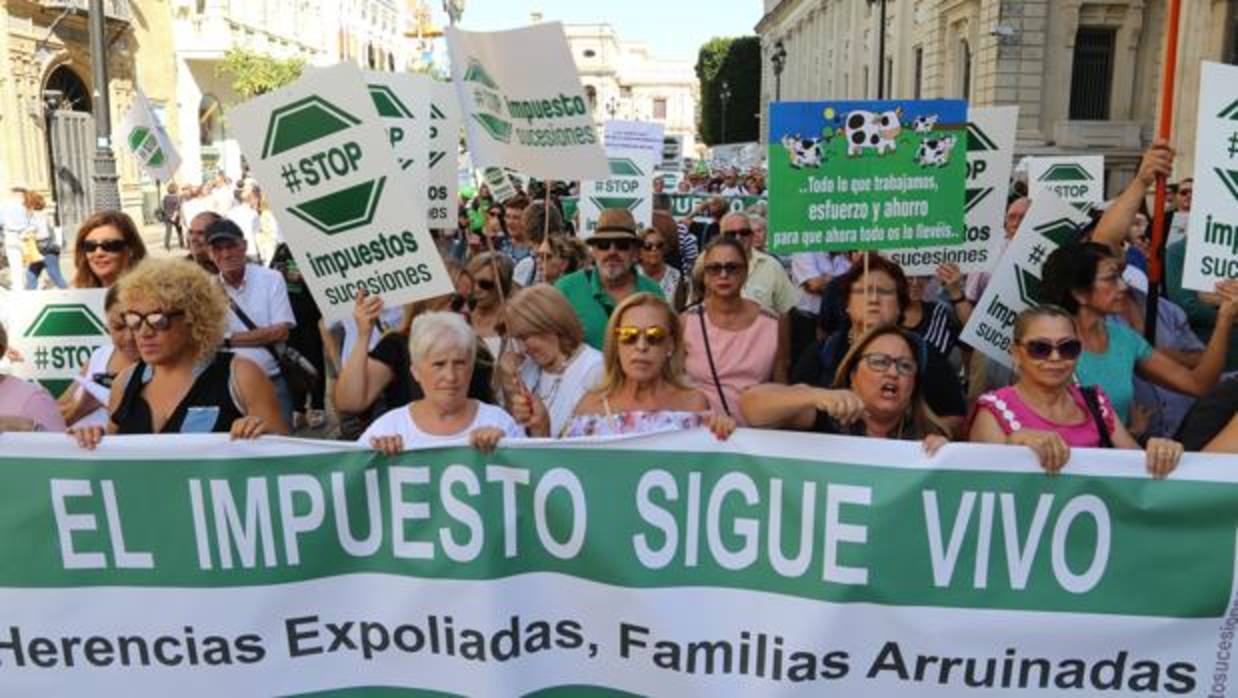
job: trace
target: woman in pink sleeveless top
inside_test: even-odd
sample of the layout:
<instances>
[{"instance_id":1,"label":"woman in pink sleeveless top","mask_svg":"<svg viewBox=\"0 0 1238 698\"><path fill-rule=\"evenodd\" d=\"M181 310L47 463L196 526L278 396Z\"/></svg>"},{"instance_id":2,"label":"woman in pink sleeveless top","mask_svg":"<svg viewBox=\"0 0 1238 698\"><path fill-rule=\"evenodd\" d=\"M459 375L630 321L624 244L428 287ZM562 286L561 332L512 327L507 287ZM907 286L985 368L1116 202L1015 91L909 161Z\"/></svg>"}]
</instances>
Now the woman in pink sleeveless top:
<instances>
[{"instance_id":1,"label":"woman in pink sleeveless top","mask_svg":"<svg viewBox=\"0 0 1238 698\"><path fill-rule=\"evenodd\" d=\"M1082 350L1073 319L1066 311L1056 306L1040 306L1023 311L1014 324L1012 357L1018 378L1014 385L986 393L979 398L970 425L970 441L1022 445L1032 448L1046 472L1057 473L1070 460L1070 448L1112 447L1137 450L1140 446L1115 416L1115 411L1107 396L1098 386L1081 387L1073 383L1075 365ZM1177 464L1183 450L1181 445L1168 439L1152 438L1147 444L1147 470L1155 477L1165 477Z\"/></svg>"}]
</instances>

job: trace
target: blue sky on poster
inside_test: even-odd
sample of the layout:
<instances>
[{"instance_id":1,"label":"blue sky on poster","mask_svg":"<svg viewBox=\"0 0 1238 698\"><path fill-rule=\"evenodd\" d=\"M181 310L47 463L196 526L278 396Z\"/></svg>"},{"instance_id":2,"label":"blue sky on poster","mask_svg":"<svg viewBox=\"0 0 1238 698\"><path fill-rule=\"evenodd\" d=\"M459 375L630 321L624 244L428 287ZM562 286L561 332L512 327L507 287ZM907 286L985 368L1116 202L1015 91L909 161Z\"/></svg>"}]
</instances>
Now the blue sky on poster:
<instances>
[{"instance_id":1,"label":"blue sky on poster","mask_svg":"<svg viewBox=\"0 0 1238 698\"><path fill-rule=\"evenodd\" d=\"M647 43L655 57L695 60L700 46L712 37L752 35L763 10L761 0L468 0L460 27L465 30L488 31L514 28L528 24L531 12L541 12L545 21L561 21L565 23L611 23L621 40ZM435 20L443 25L448 23L440 1L431 0Z\"/></svg>"},{"instance_id":2,"label":"blue sky on poster","mask_svg":"<svg viewBox=\"0 0 1238 698\"><path fill-rule=\"evenodd\" d=\"M935 115L939 117L937 128L950 126L961 127L966 124L966 102L959 100L927 100L923 101L901 100L881 102L872 101L827 101L782 103L773 107L771 122L771 141L780 141L784 134L802 138L814 138L822 135L821 131L825 126L841 127L846 114L854 110L881 112L898 107L902 109L901 123L903 130L910 131L915 118L924 115Z\"/></svg>"}]
</instances>

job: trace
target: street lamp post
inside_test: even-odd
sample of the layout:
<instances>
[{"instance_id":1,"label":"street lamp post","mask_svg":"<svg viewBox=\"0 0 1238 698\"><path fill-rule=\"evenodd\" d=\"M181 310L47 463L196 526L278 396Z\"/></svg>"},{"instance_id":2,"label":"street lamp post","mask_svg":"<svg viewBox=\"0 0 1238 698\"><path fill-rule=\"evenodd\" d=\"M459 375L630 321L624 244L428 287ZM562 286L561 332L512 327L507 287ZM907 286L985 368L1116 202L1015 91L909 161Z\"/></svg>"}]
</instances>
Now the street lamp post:
<instances>
[{"instance_id":1,"label":"street lamp post","mask_svg":"<svg viewBox=\"0 0 1238 698\"><path fill-rule=\"evenodd\" d=\"M885 99L885 87L886 83L885 76L885 45L887 0L867 0L870 7L875 3L879 4L878 50L878 76L877 99Z\"/></svg>"},{"instance_id":2,"label":"street lamp post","mask_svg":"<svg viewBox=\"0 0 1238 698\"><path fill-rule=\"evenodd\" d=\"M116 163L111 146L110 94L105 39L105 20L103 0L90 0L89 35L94 86L94 111L96 138L93 179L94 189L94 207L96 211L121 209L121 204Z\"/></svg>"},{"instance_id":3,"label":"street lamp post","mask_svg":"<svg viewBox=\"0 0 1238 698\"><path fill-rule=\"evenodd\" d=\"M781 97L781 75L786 64L787 54L784 44L782 40L778 40L775 44L771 57L775 79L775 101L780 101Z\"/></svg>"},{"instance_id":4,"label":"street lamp post","mask_svg":"<svg viewBox=\"0 0 1238 698\"><path fill-rule=\"evenodd\" d=\"M727 143L727 108L729 100L732 95L728 82L724 80L721 84L719 94L719 98L721 102L721 143Z\"/></svg>"}]
</instances>

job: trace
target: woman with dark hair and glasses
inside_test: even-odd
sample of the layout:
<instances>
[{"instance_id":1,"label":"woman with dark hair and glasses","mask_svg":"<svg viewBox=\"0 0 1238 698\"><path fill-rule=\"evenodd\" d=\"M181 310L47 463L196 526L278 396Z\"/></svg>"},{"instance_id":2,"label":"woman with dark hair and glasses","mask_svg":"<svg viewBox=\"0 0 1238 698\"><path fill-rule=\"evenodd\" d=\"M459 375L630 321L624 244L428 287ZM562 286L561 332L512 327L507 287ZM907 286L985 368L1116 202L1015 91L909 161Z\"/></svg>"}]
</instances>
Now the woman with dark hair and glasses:
<instances>
[{"instance_id":1,"label":"woman with dark hair and glasses","mask_svg":"<svg viewBox=\"0 0 1238 698\"><path fill-rule=\"evenodd\" d=\"M73 282L73 288L107 288L115 284L121 275L134 267L146 257L146 248L134 222L127 214L117 211L102 211L87 218L79 227L74 246L74 263L76 271Z\"/></svg>"},{"instance_id":2,"label":"woman with dark hair and glasses","mask_svg":"<svg viewBox=\"0 0 1238 698\"><path fill-rule=\"evenodd\" d=\"M166 259L147 259L120 281L121 316L136 342L140 360L117 376L111 387L108 425L70 429L82 446L92 450L105 434L230 433L234 439L251 439L267 433L285 434L289 432L272 384L258 364L220 349L223 342L228 301L220 285L190 261Z\"/></svg>"},{"instance_id":3,"label":"woman with dark hair and glasses","mask_svg":"<svg viewBox=\"0 0 1238 698\"><path fill-rule=\"evenodd\" d=\"M786 386L770 384L753 387L743 393L739 401L748 423L755 427L788 428L826 433L922 441L925 451L932 454L949 440L949 427L931 410L924 392L928 348L920 337L893 324L876 326L857 337L838 365L830 388L807 385Z\"/></svg>"},{"instance_id":4,"label":"woman with dark hair and glasses","mask_svg":"<svg viewBox=\"0 0 1238 698\"><path fill-rule=\"evenodd\" d=\"M1238 295L1222 295L1215 328L1205 349L1193 367L1188 368L1163 351L1152 346L1140 335L1119 320L1127 304L1127 286L1123 278L1124 262L1106 245L1089 242L1065 244L1050 254L1042 269L1041 296L1044 301L1061 307L1074 318L1083 350L1077 362L1077 376L1082 385L1101 387L1110 399L1120 422L1129 423L1134 393L1134 378L1136 374L1152 383L1194 396L1202 395L1216 384L1224 367L1238 310Z\"/></svg>"},{"instance_id":5,"label":"woman with dark hair and glasses","mask_svg":"<svg viewBox=\"0 0 1238 698\"><path fill-rule=\"evenodd\" d=\"M499 356L502 340L498 330L505 300L511 296L513 285L513 264L510 258L503 254L488 251L472 257L466 265L465 270L473 280L473 291L470 299L471 303L470 322L476 334L485 344L491 356Z\"/></svg>"},{"instance_id":6,"label":"woman with dark hair and glasses","mask_svg":"<svg viewBox=\"0 0 1238 698\"><path fill-rule=\"evenodd\" d=\"M1096 386L1082 387L1074 383L1074 376L1083 348L1074 319L1066 310L1056 306L1044 305L1021 312L1014 323L1011 354L1017 379L1013 385L983 394L978 400L969 430L970 441L1028 446L1034 451L1042 467L1051 474L1060 471L1069 460L1071 447L1139 449L1139 445L1123 425L1103 388ZM1147 470L1155 477L1165 477L1176 465L1183 450L1179 442L1153 437L1147 444Z\"/></svg>"}]
</instances>

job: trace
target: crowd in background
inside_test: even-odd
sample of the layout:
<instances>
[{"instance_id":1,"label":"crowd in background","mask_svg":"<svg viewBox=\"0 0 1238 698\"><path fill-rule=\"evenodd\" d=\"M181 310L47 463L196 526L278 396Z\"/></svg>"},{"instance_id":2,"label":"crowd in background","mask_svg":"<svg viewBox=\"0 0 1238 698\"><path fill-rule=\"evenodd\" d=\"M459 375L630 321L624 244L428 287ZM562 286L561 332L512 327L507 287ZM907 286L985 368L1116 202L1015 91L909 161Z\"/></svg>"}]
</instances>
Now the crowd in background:
<instances>
[{"instance_id":1,"label":"crowd in background","mask_svg":"<svg viewBox=\"0 0 1238 698\"><path fill-rule=\"evenodd\" d=\"M133 221L120 212L99 212L84 222L73 240L71 284L59 276L60 241L37 194L15 190L4 210L4 241L11 277L34 289L45 271L50 285L106 289L110 344L95 353L78 384L56 398L13 376L0 377L0 429L68 430L88 449L110 434L224 431L238 438L332 428L331 434L387 452L463 438L488 451L505 439L630 434L704 426L722 440L741 425L917 441L931 454L952 440L1011 444L1031 448L1046 471L1057 473L1080 447L1142 449L1152 476L1168 475L1185 449L1238 453L1238 342L1232 342L1238 309L1238 279L1220 283L1211 294L1183 290L1184 233L1194 191L1190 179L1177 182L1171 204L1165 292L1158 297L1156 341L1144 340L1143 321L1149 296L1148 192L1157 177L1172 174L1173 152L1161 143L1150 149L1131 185L1047 259L1041 271L1043 305L1022 312L1015 322L1009 369L960 342L959 335L990 279L946 265L931 276L908 276L897 264L876 253L799 253L779 258L766 249L765 175L761 168L697 168L655 180L652 219L641 227L628 210L606 209L586 239L577 216L564 207L573 185L532 182L502 202L483 185L461 199L455 229L432 231L455 287L454 293L397 308L361 292L349 321L324 323L256 183L216 178L200 187L169 185L159 208L166 250L185 248L184 258L150 257ZM1016 234L1030 202L1016 185L1004 223L1007 241ZM670 191L703 195L688 215L672 214ZM19 361L0 332L0 354Z\"/></svg>"}]
</instances>

